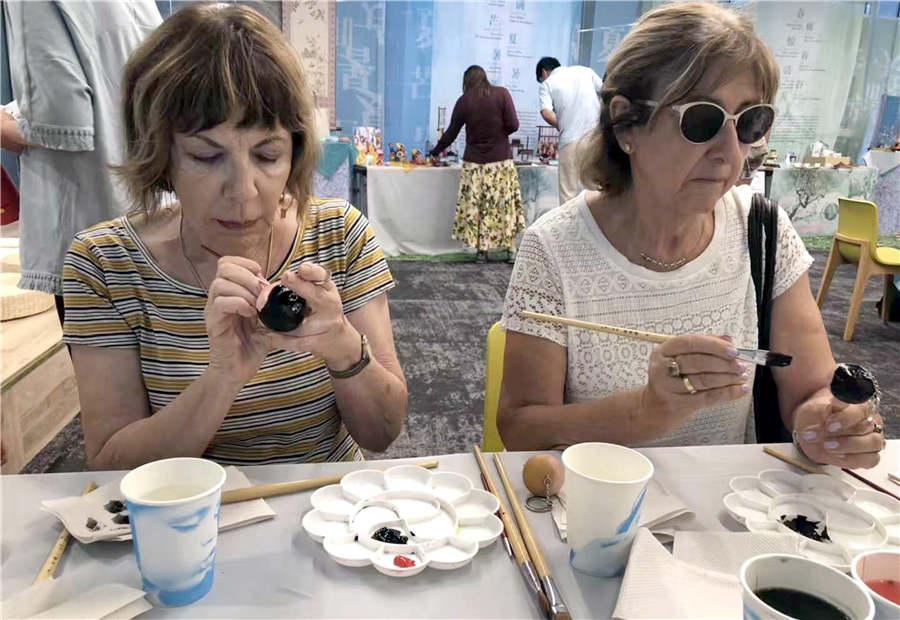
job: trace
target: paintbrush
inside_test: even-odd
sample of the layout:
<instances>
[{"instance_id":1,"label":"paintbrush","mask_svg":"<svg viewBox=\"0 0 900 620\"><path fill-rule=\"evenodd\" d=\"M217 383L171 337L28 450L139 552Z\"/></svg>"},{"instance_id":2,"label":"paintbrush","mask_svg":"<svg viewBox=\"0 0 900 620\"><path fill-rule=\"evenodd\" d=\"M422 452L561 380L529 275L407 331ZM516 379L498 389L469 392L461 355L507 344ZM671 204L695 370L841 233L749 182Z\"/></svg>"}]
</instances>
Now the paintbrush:
<instances>
[{"instance_id":1,"label":"paintbrush","mask_svg":"<svg viewBox=\"0 0 900 620\"><path fill-rule=\"evenodd\" d=\"M671 335L667 335L585 321L526 311L522 311L521 316L541 321L622 336L655 343L663 343L675 337ZM773 367L785 367L790 365L792 361L792 356L780 353L764 350L744 348L738 348L738 359L759 365Z\"/></svg>"}]
</instances>

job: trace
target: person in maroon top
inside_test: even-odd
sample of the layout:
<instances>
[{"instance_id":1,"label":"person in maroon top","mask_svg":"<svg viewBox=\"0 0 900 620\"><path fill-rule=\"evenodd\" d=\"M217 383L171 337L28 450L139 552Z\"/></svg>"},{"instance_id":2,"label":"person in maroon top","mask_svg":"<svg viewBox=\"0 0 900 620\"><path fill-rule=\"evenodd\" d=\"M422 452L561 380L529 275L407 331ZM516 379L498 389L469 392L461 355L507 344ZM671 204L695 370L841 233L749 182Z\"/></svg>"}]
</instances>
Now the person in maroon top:
<instances>
[{"instance_id":1,"label":"person in maroon top","mask_svg":"<svg viewBox=\"0 0 900 620\"><path fill-rule=\"evenodd\" d=\"M519 123L511 95L505 88L491 85L482 66L472 65L465 71L463 79L463 94L457 101L452 112L450 125L430 154L433 158L448 148L465 125L466 131L466 148L464 154L453 237L476 249L476 261L485 262L488 251L507 250L513 255L516 237L524 228L524 218L518 174L512 158L509 135L518 130Z\"/></svg>"}]
</instances>

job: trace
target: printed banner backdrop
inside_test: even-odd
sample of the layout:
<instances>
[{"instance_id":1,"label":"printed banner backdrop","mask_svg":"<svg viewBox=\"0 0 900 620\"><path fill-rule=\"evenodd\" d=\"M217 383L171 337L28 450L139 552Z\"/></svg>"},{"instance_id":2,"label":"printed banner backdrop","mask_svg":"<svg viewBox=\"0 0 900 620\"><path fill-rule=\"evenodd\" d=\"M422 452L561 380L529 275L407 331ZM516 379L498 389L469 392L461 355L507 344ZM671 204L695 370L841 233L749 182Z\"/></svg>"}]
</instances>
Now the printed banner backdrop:
<instances>
[{"instance_id":1,"label":"printed banner backdrop","mask_svg":"<svg viewBox=\"0 0 900 620\"><path fill-rule=\"evenodd\" d=\"M431 68L429 140L433 143L437 140L437 107L447 107L447 125L456 101L461 94L462 76L468 65L477 64L483 66L493 84L507 88L512 95L520 122L520 129L514 136L535 145L538 125L547 125L539 115L538 84L535 78L535 65L541 56L555 56L564 66L576 58L577 32L580 16L580 2L543 2L532 0L489 0L482 2L434 2L434 51ZM457 142L459 149L464 144L462 133Z\"/></svg>"},{"instance_id":2,"label":"printed banner backdrop","mask_svg":"<svg viewBox=\"0 0 900 620\"><path fill-rule=\"evenodd\" d=\"M337 125L341 127L343 136L352 136L355 127L384 127L385 1L337 2L337 54L336 73Z\"/></svg>"},{"instance_id":3,"label":"printed banner backdrop","mask_svg":"<svg viewBox=\"0 0 900 620\"><path fill-rule=\"evenodd\" d=\"M333 123L336 117L335 104L335 29L335 2L302 2L298 0L285 0L282 4L282 27L286 36L300 56L307 79L315 95L315 107L327 110L328 122Z\"/></svg>"},{"instance_id":4,"label":"printed banner backdrop","mask_svg":"<svg viewBox=\"0 0 900 620\"><path fill-rule=\"evenodd\" d=\"M778 114L772 133L771 146L783 155L790 151L802 158L809 146L818 139L833 148L839 132L859 47L866 3L848 2L755 2L752 6L758 33L773 50L781 70L781 84L776 102Z\"/></svg>"}]
</instances>

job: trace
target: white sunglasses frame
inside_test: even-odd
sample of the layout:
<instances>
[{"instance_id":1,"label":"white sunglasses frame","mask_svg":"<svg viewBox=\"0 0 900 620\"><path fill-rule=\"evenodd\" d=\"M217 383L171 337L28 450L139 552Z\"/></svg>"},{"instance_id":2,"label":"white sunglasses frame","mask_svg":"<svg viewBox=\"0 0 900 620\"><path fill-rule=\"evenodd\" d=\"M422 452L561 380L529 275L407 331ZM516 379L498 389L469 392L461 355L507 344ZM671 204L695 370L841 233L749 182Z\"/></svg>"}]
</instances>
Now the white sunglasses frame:
<instances>
[{"instance_id":1,"label":"white sunglasses frame","mask_svg":"<svg viewBox=\"0 0 900 620\"><path fill-rule=\"evenodd\" d=\"M733 120L736 126L740 117L746 112L755 108L762 107L770 109L773 114L773 125L774 119L777 114L777 110L773 105L764 103L755 104L748 107L735 114L730 114L721 106L713 102L707 101L696 101L683 104L676 104L665 106L670 108L679 114L679 132L684 140L691 144L704 144L714 139L729 120ZM685 112L692 107L698 105L710 105L720 110L724 114L723 122L714 135L707 140L702 142L695 142L686 137L681 126ZM635 100L635 103L647 105L658 109L660 106L659 102L648 100ZM742 144L748 144L752 145L759 144L760 140L754 143L745 143L741 141ZM765 136L761 139L765 140Z\"/></svg>"}]
</instances>

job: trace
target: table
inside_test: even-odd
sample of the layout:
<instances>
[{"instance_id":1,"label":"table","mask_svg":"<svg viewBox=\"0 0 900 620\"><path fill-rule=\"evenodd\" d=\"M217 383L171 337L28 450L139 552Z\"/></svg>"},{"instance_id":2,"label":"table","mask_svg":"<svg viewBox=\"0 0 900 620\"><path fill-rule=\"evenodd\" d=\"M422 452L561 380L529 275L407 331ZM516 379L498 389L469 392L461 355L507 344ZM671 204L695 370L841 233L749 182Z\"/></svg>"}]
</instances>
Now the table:
<instances>
[{"instance_id":1,"label":"table","mask_svg":"<svg viewBox=\"0 0 900 620\"><path fill-rule=\"evenodd\" d=\"M299 518L310 509L310 492L268 499L278 518L219 535L213 591L205 599L184 608L156 609L141 617L322 617L542 618L530 599L516 567L500 542L481 550L470 565L452 572L429 570L403 581L383 576L370 567L348 568L334 563L302 529ZM40 499L79 494L90 478L101 484L122 475L115 472L3 476L0 483L2 500L2 589L5 597L28 587L59 532L56 519L38 509ZM655 448L641 450L654 464L656 478L697 514L685 523L685 529L742 530L725 512L720 500L728 491L728 480L735 475L753 475L764 469L790 469L786 464L764 454L759 445ZM557 537L549 513L527 515L574 619L610 617L615 604L621 580L593 578L573 571L568 564L568 548ZM140 580L129 543L97 543L85 546L75 543L61 565L63 579L72 579L85 586L108 580L139 587ZM252 483L269 483L350 471L361 465L349 463L259 466L242 468ZM464 473L478 486L479 473L472 455L439 456L439 470ZM879 467L865 475L887 487L887 472L900 469L900 439L890 443ZM503 459L521 501L526 496L519 473L529 453L503 453ZM408 461L369 462L375 468ZM858 482L844 474L845 480L860 487ZM793 453L793 448L785 444L781 449Z\"/></svg>"},{"instance_id":2,"label":"table","mask_svg":"<svg viewBox=\"0 0 900 620\"><path fill-rule=\"evenodd\" d=\"M457 166L438 168L423 166L371 166L367 167L355 166L351 183L353 190L352 202L365 212L386 255L393 256L404 254L421 255L437 255L464 251L465 246L452 238L453 224L456 208L461 168ZM558 204L558 167L543 165L516 166L521 184L526 226Z\"/></svg>"}]
</instances>

